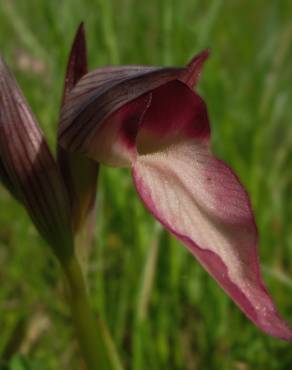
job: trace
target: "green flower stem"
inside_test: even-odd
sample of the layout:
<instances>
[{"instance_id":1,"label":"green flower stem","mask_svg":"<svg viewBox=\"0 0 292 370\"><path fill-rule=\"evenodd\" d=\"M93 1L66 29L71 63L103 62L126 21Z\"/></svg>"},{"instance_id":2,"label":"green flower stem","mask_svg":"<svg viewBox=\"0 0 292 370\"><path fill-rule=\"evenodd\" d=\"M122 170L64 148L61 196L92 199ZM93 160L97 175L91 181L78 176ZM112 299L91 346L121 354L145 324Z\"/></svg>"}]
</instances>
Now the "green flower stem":
<instances>
[{"instance_id":1,"label":"green flower stem","mask_svg":"<svg viewBox=\"0 0 292 370\"><path fill-rule=\"evenodd\" d=\"M104 326L98 317L96 320L91 310L84 277L79 263L73 255L67 262L62 264L68 284L68 293L69 303L71 308L73 321L83 356L89 370L112 370L116 368L113 364L113 360L111 360L106 341L104 330Z\"/></svg>"}]
</instances>

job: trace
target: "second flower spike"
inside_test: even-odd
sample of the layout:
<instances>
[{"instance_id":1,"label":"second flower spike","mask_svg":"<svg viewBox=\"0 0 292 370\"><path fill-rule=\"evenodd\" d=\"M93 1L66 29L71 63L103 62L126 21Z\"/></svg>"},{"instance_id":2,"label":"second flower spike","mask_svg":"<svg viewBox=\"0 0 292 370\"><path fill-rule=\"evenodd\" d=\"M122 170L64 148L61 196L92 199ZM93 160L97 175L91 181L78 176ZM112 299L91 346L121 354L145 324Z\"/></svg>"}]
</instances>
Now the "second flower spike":
<instances>
[{"instance_id":1,"label":"second flower spike","mask_svg":"<svg viewBox=\"0 0 292 370\"><path fill-rule=\"evenodd\" d=\"M71 254L73 250L70 214L70 205L66 190L57 165L35 118L14 78L2 58L0 58L0 140L1 178L12 194L25 206L33 221L40 233L49 243L58 257L62 259Z\"/></svg>"},{"instance_id":2,"label":"second flower spike","mask_svg":"<svg viewBox=\"0 0 292 370\"><path fill-rule=\"evenodd\" d=\"M15 79L2 58L0 58L0 179L13 196L24 205L41 235L46 239L53 249L55 254L62 260L74 253L74 237L85 225L92 214L94 208L98 173L98 164L94 161L74 153L70 153L58 145L58 157L56 161L53 156L38 124ZM87 73L87 66L86 43L83 24L81 24L76 34L68 60L65 78L62 105L70 99L70 92L83 75Z\"/></svg>"}]
</instances>

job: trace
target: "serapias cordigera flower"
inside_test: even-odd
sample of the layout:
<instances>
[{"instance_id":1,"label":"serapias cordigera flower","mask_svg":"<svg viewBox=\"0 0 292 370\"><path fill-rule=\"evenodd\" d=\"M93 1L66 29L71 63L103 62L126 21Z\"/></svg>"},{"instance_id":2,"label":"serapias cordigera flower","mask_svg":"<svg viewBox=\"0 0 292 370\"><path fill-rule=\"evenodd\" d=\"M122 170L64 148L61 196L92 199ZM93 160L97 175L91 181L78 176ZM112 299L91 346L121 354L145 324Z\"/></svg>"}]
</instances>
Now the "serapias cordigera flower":
<instances>
[{"instance_id":1,"label":"serapias cordigera flower","mask_svg":"<svg viewBox=\"0 0 292 370\"><path fill-rule=\"evenodd\" d=\"M57 159L54 158L34 115L31 110L15 79L0 56L0 179L13 196L25 206L38 231L48 242L61 261L69 257L73 252L73 242L74 236L83 225L94 204L98 170L98 164L87 158L70 153L58 146L58 151ZM83 24L81 24L77 32L71 51L68 62L64 85L63 104L65 103L69 93L76 83L87 71L87 63L86 44Z\"/></svg>"},{"instance_id":2,"label":"serapias cordigera flower","mask_svg":"<svg viewBox=\"0 0 292 370\"><path fill-rule=\"evenodd\" d=\"M248 194L239 180L230 167L213 155L210 150L210 127L206 105L204 101L193 88L197 84L202 67L209 54L208 49L197 56L184 68L168 68L139 66L131 65L127 66L98 68L83 76L69 93L61 113L61 121L59 132L59 142L65 150L85 156L101 164L118 167L131 167L134 185L144 205L161 224L182 242L240 308L257 326L270 335L288 340L292 338L292 331L279 316L261 277L258 253L258 233Z\"/></svg>"}]
</instances>

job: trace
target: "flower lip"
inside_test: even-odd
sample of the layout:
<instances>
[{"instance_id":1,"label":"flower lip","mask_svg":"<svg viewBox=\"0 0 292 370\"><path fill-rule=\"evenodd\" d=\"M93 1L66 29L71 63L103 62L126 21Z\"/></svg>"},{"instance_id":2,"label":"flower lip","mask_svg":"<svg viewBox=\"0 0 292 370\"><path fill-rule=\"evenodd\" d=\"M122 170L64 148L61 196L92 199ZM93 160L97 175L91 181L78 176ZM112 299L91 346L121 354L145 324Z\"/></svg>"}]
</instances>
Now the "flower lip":
<instances>
[{"instance_id":1,"label":"flower lip","mask_svg":"<svg viewBox=\"0 0 292 370\"><path fill-rule=\"evenodd\" d=\"M292 330L279 315L262 279L259 266L258 247L258 234L248 194L239 180L230 167L212 155L209 145L209 123L206 109L197 94L179 81L173 81L152 91L152 103L144 115L138 136L138 144L140 132L144 130L143 134L154 147L152 151L147 150L138 156L132 166L133 179L137 191L145 206L159 222L182 242L241 309L257 326L270 335L287 340L292 340ZM141 140L141 148L146 143Z\"/></svg>"}]
</instances>

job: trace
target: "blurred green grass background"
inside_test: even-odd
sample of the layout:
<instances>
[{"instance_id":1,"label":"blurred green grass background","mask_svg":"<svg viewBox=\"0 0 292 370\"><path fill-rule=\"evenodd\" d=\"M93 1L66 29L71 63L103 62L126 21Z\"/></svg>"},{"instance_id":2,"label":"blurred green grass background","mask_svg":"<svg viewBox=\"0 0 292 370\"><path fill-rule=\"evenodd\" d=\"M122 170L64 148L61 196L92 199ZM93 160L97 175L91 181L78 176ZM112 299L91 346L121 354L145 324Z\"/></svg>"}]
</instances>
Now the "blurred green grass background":
<instances>
[{"instance_id":1,"label":"blurred green grass background","mask_svg":"<svg viewBox=\"0 0 292 370\"><path fill-rule=\"evenodd\" d=\"M213 132L212 145L215 153L234 168L250 192L260 232L260 253L263 273L269 288L283 316L292 322L292 112L291 108L292 94L292 2L288 0L276 1L213 0L204 2L197 0L174 1L160 0L137 1L131 0L31 0L23 1L10 0L0 2L0 50L15 74L53 147L67 55L77 26L83 19L87 30L90 67L119 64L184 65L196 52L211 46L212 54L204 70L199 90L208 104ZM102 168L98 193L96 234L90 266L90 284L93 306L107 322L126 369L137 370L197 370L257 370L292 369L292 344L268 337L251 324L183 247L156 224L137 199L128 170ZM30 370L81 369L81 364L77 346L72 336L69 311L63 302L59 267L20 206L0 187L0 354L10 362L10 370Z\"/></svg>"}]
</instances>

